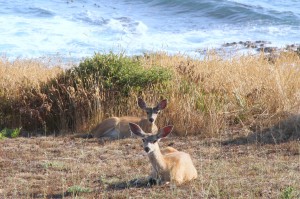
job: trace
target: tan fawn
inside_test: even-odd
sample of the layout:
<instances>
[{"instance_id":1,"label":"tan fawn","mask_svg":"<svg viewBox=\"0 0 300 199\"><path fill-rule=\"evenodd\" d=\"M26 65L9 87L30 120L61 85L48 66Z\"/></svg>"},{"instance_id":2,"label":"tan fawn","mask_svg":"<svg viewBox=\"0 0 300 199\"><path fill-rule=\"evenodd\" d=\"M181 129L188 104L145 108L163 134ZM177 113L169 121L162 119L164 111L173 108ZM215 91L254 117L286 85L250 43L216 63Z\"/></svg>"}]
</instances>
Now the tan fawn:
<instances>
[{"instance_id":1,"label":"tan fawn","mask_svg":"<svg viewBox=\"0 0 300 199\"><path fill-rule=\"evenodd\" d=\"M192 180L197 178L197 172L195 168L191 159L190 155L184 152L179 151L171 147L167 147L165 151L162 153L158 144L161 138L166 137L172 130L174 126L167 126L163 128L153 135L146 134L139 125L133 123L129 123L130 128L132 132L138 136L142 137L144 149L148 156L152 165L152 171L149 178L149 183L157 183L166 184L170 182L177 184L181 184Z\"/></svg>"},{"instance_id":2,"label":"tan fawn","mask_svg":"<svg viewBox=\"0 0 300 199\"><path fill-rule=\"evenodd\" d=\"M142 128L147 130L147 132L152 133L156 133L158 130L157 126L155 125L155 121L160 111L164 109L167 105L167 100L165 99L161 101L154 107L147 107L147 105L143 99L139 98L138 99L138 106L142 109L147 113L147 117L135 117L131 116L117 117L112 117L105 120L96 126L91 132L92 136L98 138L103 138L118 139L127 138L132 136L132 134L129 128L129 124L130 122L134 123L138 123Z\"/></svg>"}]
</instances>

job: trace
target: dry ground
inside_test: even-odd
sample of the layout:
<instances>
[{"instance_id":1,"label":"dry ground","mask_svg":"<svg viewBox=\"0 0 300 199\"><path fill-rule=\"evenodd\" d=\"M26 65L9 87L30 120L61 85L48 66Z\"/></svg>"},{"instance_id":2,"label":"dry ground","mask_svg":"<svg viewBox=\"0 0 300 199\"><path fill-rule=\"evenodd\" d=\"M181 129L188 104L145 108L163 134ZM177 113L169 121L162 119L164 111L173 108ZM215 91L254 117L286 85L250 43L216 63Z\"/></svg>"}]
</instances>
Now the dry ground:
<instances>
[{"instance_id":1,"label":"dry ground","mask_svg":"<svg viewBox=\"0 0 300 199\"><path fill-rule=\"evenodd\" d=\"M263 144L251 143L245 144L231 142L223 145L218 139L203 140L197 137L172 137L161 141L160 146L172 145L176 148L191 154L199 175L198 179L190 183L180 186L169 185L165 186L148 186L145 179L150 171L150 165L148 159L141 146L141 141L137 139L128 139L111 142L100 142L94 139L73 139L69 137L37 137L33 138L25 138L7 139L0 141L0 198L115 198L300 198L300 141L293 141L277 144Z\"/></svg>"}]
</instances>

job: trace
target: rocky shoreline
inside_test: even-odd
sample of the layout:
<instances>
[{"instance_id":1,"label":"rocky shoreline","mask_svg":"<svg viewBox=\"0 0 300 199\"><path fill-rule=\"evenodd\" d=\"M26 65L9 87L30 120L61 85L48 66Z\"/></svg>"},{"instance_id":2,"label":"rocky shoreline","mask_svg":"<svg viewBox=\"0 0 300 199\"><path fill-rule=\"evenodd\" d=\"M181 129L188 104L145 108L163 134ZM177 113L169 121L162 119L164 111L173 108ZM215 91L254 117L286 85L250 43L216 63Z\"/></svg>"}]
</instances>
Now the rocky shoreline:
<instances>
[{"instance_id":1,"label":"rocky shoreline","mask_svg":"<svg viewBox=\"0 0 300 199\"><path fill-rule=\"evenodd\" d=\"M257 51L258 52L272 53L280 51L289 51L300 52L300 43L294 44L289 44L282 48L272 46L272 43L268 41L259 40L257 41L242 41L236 42L226 43L221 46L224 48L234 48L239 50L248 49L253 49Z\"/></svg>"}]
</instances>

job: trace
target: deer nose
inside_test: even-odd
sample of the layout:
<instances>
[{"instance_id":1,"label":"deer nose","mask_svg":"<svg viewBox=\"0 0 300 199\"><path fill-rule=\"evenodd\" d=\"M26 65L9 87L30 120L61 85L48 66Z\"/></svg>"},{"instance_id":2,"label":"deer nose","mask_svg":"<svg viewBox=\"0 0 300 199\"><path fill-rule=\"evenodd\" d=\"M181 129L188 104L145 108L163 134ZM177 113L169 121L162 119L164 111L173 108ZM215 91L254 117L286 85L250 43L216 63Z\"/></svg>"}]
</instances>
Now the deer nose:
<instances>
[{"instance_id":1,"label":"deer nose","mask_svg":"<svg viewBox=\"0 0 300 199\"><path fill-rule=\"evenodd\" d=\"M147 153L151 150L150 149L149 147L145 147L144 149Z\"/></svg>"},{"instance_id":2,"label":"deer nose","mask_svg":"<svg viewBox=\"0 0 300 199\"><path fill-rule=\"evenodd\" d=\"M154 121L154 119L153 118L149 118L149 120L152 124Z\"/></svg>"}]
</instances>

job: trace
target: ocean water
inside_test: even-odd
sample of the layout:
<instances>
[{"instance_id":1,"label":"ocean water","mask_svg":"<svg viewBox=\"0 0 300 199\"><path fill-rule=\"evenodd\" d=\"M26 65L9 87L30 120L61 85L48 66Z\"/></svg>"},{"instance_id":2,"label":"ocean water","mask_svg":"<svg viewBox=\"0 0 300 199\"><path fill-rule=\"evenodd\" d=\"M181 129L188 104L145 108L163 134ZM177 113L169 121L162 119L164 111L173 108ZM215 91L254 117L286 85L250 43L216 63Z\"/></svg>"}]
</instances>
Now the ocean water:
<instances>
[{"instance_id":1,"label":"ocean water","mask_svg":"<svg viewBox=\"0 0 300 199\"><path fill-rule=\"evenodd\" d=\"M274 1L260 0L113 0L107 1L95 0L10 0L8 1L0 1L0 55L10 58L34 58L46 56L59 56L74 59L79 59L92 55L96 52L124 52L130 55L135 55L155 51L164 51L170 53L195 54L206 49L221 48L225 43L245 41L265 41L269 46L282 47L288 44L300 44L300 0L278 0Z\"/></svg>"}]
</instances>

